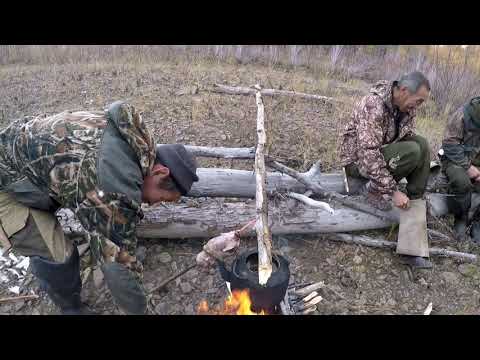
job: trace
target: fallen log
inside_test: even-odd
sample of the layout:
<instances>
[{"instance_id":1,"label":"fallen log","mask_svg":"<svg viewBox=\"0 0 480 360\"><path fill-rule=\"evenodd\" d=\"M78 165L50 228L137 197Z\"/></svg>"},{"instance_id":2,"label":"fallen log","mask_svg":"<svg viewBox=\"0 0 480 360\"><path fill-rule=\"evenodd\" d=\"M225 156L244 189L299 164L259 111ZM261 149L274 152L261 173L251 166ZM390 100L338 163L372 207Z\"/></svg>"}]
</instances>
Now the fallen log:
<instances>
[{"instance_id":1,"label":"fallen log","mask_svg":"<svg viewBox=\"0 0 480 360\"><path fill-rule=\"evenodd\" d=\"M145 216L137 227L137 236L144 238L168 238L172 239L193 238L211 238L220 234L238 229L256 217L255 203L251 200L244 202L225 202L221 199L207 199L195 204L188 203L171 204L167 203L161 206L143 208ZM352 209L330 204L336 209L333 215L322 209L306 206L293 199L271 201L269 205L269 225L273 235L300 234L309 234L358 231L387 228L398 222L398 213L399 209L392 210L391 214L396 220L385 221L375 216ZM73 218L73 214L70 210L62 209L57 214L66 233L83 231L80 223ZM445 199L443 194L429 194L429 201L436 203L443 203ZM438 206L437 208L443 211L447 207ZM445 211L437 214L437 216L446 215ZM245 236L254 234L251 230Z\"/></svg>"},{"instance_id":2,"label":"fallen log","mask_svg":"<svg viewBox=\"0 0 480 360\"><path fill-rule=\"evenodd\" d=\"M186 204L166 204L160 207L144 209L145 217L137 228L137 235L144 238L209 238L235 229L250 221L257 214L254 201L245 202L227 203L212 200L203 202L193 207ZM293 200L287 201L279 200L269 206L269 223L272 234L276 235L287 234L307 234L337 232L345 232L359 230L367 230L390 227L396 221L385 221L375 216L351 209L340 207L336 209L334 216L324 210L307 206ZM391 215L398 218L395 211L401 211L394 209Z\"/></svg>"},{"instance_id":3,"label":"fallen log","mask_svg":"<svg viewBox=\"0 0 480 360\"><path fill-rule=\"evenodd\" d=\"M194 183L188 195L190 197L222 197L255 198L255 175L253 171L231 169L213 168L197 168L197 174L200 180ZM308 190L306 186L290 176L277 172L267 172L267 194L275 191L286 192L304 193ZM314 165L308 172L300 173L303 177L308 179L313 182L320 182L326 191L334 191L341 194L345 194L345 188L342 173L321 174L319 170L318 165ZM357 193L361 187L365 182L359 179L353 179L349 182L351 195Z\"/></svg>"},{"instance_id":4,"label":"fallen log","mask_svg":"<svg viewBox=\"0 0 480 360\"><path fill-rule=\"evenodd\" d=\"M261 89L261 95L268 96L279 96L298 97L307 99L324 101L331 102L342 102L341 100L330 97L293 91L272 89ZM220 84L214 84L213 92L229 94L230 95L256 95L256 90L252 88L247 87L243 87L231 86Z\"/></svg>"},{"instance_id":5,"label":"fallen log","mask_svg":"<svg viewBox=\"0 0 480 360\"><path fill-rule=\"evenodd\" d=\"M189 145L185 145L185 147L189 152L198 157L211 157L215 158L236 159L255 159L255 147L247 148L214 147L198 146ZM160 146L161 144L156 145Z\"/></svg>"},{"instance_id":6,"label":"fallen log","mask_svg":"<svg viewBox=\"0 0 480 360\"><path fill-rule=\"evenodd\" d=\"M256 200L256 229L258 249L258 276L260 285L265 285L270 277L273 269L272 262L272 241L271 234L268 222L268 200L266 188L265 148L267 140L265 128L265 117L264 106L261 95L260 88L256 93L257 115L257 146L255 156Z\"/></svg>"}]
</instances>

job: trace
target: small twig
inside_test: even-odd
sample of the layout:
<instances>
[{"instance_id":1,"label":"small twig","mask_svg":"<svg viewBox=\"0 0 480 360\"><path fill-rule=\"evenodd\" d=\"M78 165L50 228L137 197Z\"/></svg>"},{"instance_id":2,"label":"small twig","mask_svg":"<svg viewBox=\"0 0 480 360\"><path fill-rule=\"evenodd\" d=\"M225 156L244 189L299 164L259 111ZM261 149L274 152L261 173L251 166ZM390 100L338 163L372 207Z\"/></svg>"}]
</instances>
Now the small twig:
<instances>
[{"instance_id":1,"label":"small twig","mask_svg":"<svg viewBox=\"0 0 480 360\"><path fill-rule=\"evenodd\" d=\"M37 295L22 295L24 296L10 297L0 299L0 303L23 300L30 300L39 298L39 296Z\"/></svg>"},{"instance_id":2,"label":"small twig","mask_svg":"<svg viewBox=\"0 0 480 360\"><path fill-rule=\"evenodd\" d=\"M157 291L161 289L171 282L197 266L197 264L194 264L190 266L176 274L170 277L165 280L159 285L152 289L149 293L152 293Z\"/></svg>"}]
</instances>

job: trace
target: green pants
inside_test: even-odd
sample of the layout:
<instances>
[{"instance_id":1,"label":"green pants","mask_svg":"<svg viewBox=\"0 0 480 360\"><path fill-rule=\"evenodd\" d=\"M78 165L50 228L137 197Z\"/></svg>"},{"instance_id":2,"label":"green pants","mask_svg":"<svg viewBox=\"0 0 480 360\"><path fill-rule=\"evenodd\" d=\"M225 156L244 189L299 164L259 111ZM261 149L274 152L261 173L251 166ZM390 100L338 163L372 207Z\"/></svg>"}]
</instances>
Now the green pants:
<instances>
[{"instance_id":1,"label":"green pants","mask_svg":"<svg viewBox=\"0 0 480 360\"><path fill-rule=\"evenodd\" d=\"M407 188L408 196L412 199L417 199L422 197L425 191L430 171L430 150L427 140L421 136L415 135L416 136L404 137L401 141L383 146L381 151L387 164L387 168L397 182L404 178L408 181ZM350 166L345 168L348 176L357 177L361 177L356 166Z\"/></svg>"},{"instance_id":2,"label":"green pants","mask_svg":"<svg viewBox=\"0 0 480 360\"><path fill-rule=\"evenodd\" d=\"M442 166L443 170L448 179L448 189L449 193L459 195L465 195L472 192L480 192L480 184L476 182L472 182L470 178L469 178L465 169L447 160L442 160ZM480 167L480 160L477 156L472 163L475 166Z\"/></svg>"},{"instance_id":3,"label":"green pants","mask_svg":"<svg viewBox=\"0 0 480 360\"><path fill-rule=\"evenodd\" d=\"M32 209L27 207L15 200L13 196L5 192L0 191L0 245L5 248L11 247L13 251L22 256L40 256L52 261L63 262L70 256L73 246L70 240L65 238L63 231L55 215L46 211Z\"/></svg>"}]
</instances>

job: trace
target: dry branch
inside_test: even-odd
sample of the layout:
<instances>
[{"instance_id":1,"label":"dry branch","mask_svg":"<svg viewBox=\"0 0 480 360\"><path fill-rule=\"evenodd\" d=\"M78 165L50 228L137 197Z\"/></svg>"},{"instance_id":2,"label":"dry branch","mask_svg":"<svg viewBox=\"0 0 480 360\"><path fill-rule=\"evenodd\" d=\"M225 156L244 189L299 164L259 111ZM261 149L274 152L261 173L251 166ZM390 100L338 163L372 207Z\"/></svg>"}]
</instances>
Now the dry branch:
<instances>
[{"instance_id":1,"label":"dry branch","mask_svg":"<svg viewBox=\"0 0 480 360\"><path fill-rule=\"evenodd\" d=\"M271 234L268 222L268 199L266 189L265 149L266 141L264 107L260 91L256 91L257 117L257 147L255 157L256 196L256 209L257 217L256 228L258 248L258 265L259 285L265 285L272 274Z\"/></svg>"},{"instance_id":2,"label":"dry branch","mask_svg":"<svg viewBox=\"0 0 480 360\"><path fill-rule=\"evenodd\" d=\"M307 187L315 193L322 197L334 199L344 205L351 208L376 216L385 221L395 219L392 215L386 212L381 211L365 204L352 200L332 191L325 191L321 185L306 178L296 171L276 161L269 160L268 163L269 166L296 179Z\"/></svg>"},{"instance_id":3,"label":"dry branch","mask_svg":"<svg viewBox=\"0 0 480 360\"><path fill-rule=\"evenodd\" d=\"M388 241L381 239L375 239L367 236L347 234L337 233L328 238L331 240L343 241L342 242L361 245L380 248L392 249L396 249L397 243ZM449 257L458 259L466 261L474 262L478 261L478 256L473 254L459 252L435 247L431 247L429 250L430 255L445 257Z\"/></svg>"},{"instance_id":4,"label":"dry branch","mask_svg":"<svg viewBox=\"0 0 480 360\"><path fill-rule=\"evenodd\" d=\"M191 270L197 266L197 264L193 264L181 271L166 279L160 284L151 290L150 291L149 293L152 293L157 291L163 288L168 284L173 281L187 272Z\"/></svg>"},{"instance_id":5,"label":"dry branch","mask_svg":"<svg viewBox=\"0 0 480 360\"><path fill-rule=\"evenodd\" d=\"M13 301L28 300L36 299L40 296L36 295L24 295L22 296L10 297L2 298L0 299L0 303L11 302Z\"/></svg>"},{"instance_id":6,"label":"dry branch","mask_svg":"<svg viewBox=\"0 0 480 360\"><path fill-rule=\"evenodd\" d=\"M299 97L307 99L324 101L331 102L341 102L341 100L329 97L324 96L292 91L272 89L261 89L261 95L268 96L278 96ZM255 95L257 90L247 87L241 87L231 86L219 84L214 84L213 92L215 92L228 94L233 95Z\"/></svg>"}]
</instances>

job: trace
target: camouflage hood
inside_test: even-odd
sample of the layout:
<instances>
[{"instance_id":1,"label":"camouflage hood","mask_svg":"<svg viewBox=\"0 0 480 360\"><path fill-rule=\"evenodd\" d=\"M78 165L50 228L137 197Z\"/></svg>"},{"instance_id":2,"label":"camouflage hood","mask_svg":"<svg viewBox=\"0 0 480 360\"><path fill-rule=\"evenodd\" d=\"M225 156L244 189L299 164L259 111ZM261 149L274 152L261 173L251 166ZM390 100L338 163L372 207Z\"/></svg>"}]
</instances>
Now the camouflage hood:
<instances>
[{"instance_id":1,"label":"camouflage hood","mask_svg":"<svg viewBox=\"0 0 480 360\"><path fill-rule=\"evenodd\" d=\"M380 97L389 110L393 113L394 109L392 101L392 89L395 82L391 81L381 80L382 81L378 81L370 90L370 93L374 94Z\"/></svg>"}]
</instances>

